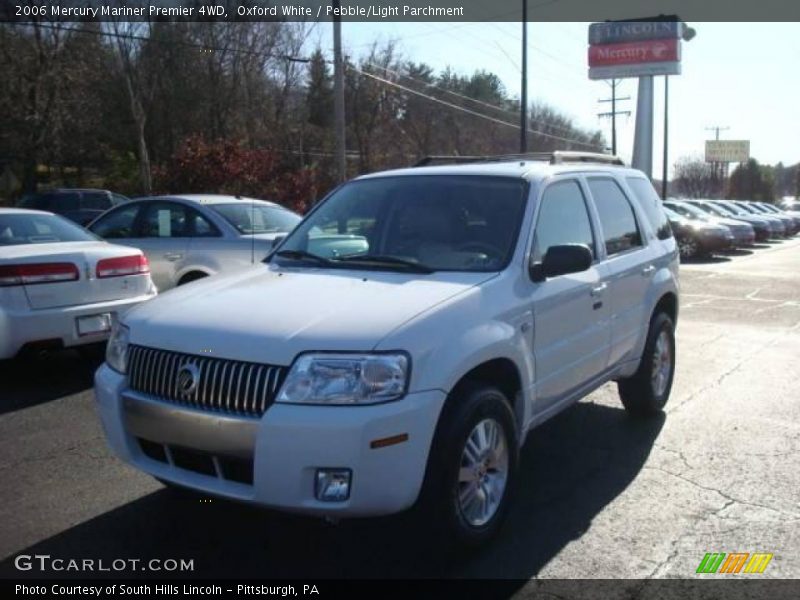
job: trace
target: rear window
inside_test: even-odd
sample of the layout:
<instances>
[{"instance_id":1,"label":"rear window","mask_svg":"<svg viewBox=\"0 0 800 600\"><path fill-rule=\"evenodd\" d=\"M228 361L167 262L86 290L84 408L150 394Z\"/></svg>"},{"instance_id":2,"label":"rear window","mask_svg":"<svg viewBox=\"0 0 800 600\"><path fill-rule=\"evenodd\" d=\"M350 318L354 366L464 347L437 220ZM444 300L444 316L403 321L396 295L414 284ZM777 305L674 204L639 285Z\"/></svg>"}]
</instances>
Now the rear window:
<instances>
[{"instance_id":1,"label":"rear window","mask_svg":"<svg viewBox=\"0 0 800 600\"><path fill-rule=\"evenodd\" d=\"M662 202L652 185L648 180L636 177L629 177L627 182L640 204L651 226L656 233L657 238L661 240L669 239L672 235L672 233L667 216L664 212Z\"/></svg>"},{"instance_id":2,"label":"rear window","mask_svg":"<svg viewBox=\"0 0 800 600\"><path fill-rule=\"evenodd\" d=\"M63 218L55 215L23 214L0 214L0 246L6 246L41 243L66 242L93 241L98 239L91 233Z\"/></svg>"},{"instance_id":3,"label":"rear window","mask_svg":"<svg viewBox=\"0 0 800 600\"><path fill-rule=\"evenodd\" d=\"M300 222L301 217L287 210L280 208L255 204L251 205L243 203L232 203L230 204L214 204L209 207L219 214L242 234L279 233L285 233L290 231Z\"/></svg>"}]
</instances>

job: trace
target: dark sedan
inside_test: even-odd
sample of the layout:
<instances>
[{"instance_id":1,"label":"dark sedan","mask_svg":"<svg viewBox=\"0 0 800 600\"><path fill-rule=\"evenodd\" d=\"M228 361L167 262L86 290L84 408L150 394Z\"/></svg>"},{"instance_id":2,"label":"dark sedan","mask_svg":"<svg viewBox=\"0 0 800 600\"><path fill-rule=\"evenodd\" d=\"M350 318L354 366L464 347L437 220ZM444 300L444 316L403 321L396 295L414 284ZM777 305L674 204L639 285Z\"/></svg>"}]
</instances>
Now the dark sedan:
<instances>
[{"instance_id":1,"label":"dark sedan","mask_svg":"<svg viewBox=\"0 0 800 600\"><path fill-rule=\"evenodd\" d=\"M754 229L756 241L767 241L773 232L769 224L765 219L754 216L740 209L736 211L721 204L714 200L699 200L694 199L685 201L691 204L714 215L737 220L743 222L750 224Z\"/></svg>"},{"instance_id":2,"label":"dark sedan","mask_svg":"<svg viewBox=\"0 0 800 600\"><path fill-rule=\"evenodd\" d=\"M664 206L686 218L692 220L698 220L709 223L726 227L730 230L734 237L734 245L739 247L752 245L755 241L755 232L752 226L745 222L716 215L694 205L687 201L669 199L664 204Z\"/></svg>"},{"instance_id":3,"label":"dark sedan","mask_svg":"<svg viewBox=\"0 0 800 600\"><path fill-rule=\"evenodd\" d=\"M730 249L734 243L734 237L728 228L698 220L691 220L670 209L666 204L663 209L667 215L678 245L681 259L689 259L708 255L714 252Z\"/></svg>"}]
</instances>

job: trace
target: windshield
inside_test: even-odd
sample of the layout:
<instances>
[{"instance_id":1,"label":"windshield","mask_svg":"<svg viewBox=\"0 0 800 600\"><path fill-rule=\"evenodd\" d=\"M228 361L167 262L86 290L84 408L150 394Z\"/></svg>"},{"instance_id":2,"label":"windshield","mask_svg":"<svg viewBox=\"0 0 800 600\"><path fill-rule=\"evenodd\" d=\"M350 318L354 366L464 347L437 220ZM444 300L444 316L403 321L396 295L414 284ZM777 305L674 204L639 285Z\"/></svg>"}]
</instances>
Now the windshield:
<instances>
[{"instance_id":1,"label":"windshield","mask_svg":"<svg viewBox=\"0 0 800 600\"><path fill-rule=\"evenodd\" d=\"M222 216L242 234L283 233L291 231L301 219L298 215L282 208L257 204L237 203L229 204L213 204L209 207Z\"/></svg>"},{"instance_id":2,"label":"windshield","mask_svg":"<svg viewBox=\"0 0 800 600\"><path fill-rule=\"evenodd\" d=\"M699 205L695 204L692 205L699 209L717 216L727 218L734 216L731 212L721 207L711 203L705 202Z\"/></svg>"},{"instance_id":3,"label":"windshield","mask_svg":"<svg viewBox=\"0 0 800 600\"><path fill-rule=\"evenodd\" d=\"M527 186L522 179L480 176L426 175L375 178L353 181L338 189L291 234L280 247L274 259L281 264L320 256L328 261L312 261L315 267L341 267L345 263L348 268L401 269L413 264L432 270L469 271L494 271L503 269L511 259L524 209Z\"/></svg>"},{"instance_id":4,"label":"windshield","mask_svg":"<svg viewBox=\"0 0 800 600\"><path fill-rule=\"evenodd\" d=\"M684 216L694 220L709 221L710 219L707 213L689 204L673 203L669 203L668 207Z\"/></svg>"},{"instance_id":5,"label":"windshield","mask_svg":"<svg viewBox=\"0 0 800 600\"><path fill-rule=\"evenodd\" d=\"M734 204L722 201L718 201L720 202L715 205L721 206L730 212L735 215L742 216L748 216L751 214Z\"/></svg>"},{"instance_id":6,"label":"windshield","mask_svg":"<svg viewBox=\"0 0 800 600\"><path fill-rule=\"evenodd\" d=\"M672 210L668 205L664 205L663 210L670 220L678 222L684 220L682 216L676 212Z\"/></svg>"},{"instance_id":7,"label":"windshield","mask_svg":"<svg viewBox=\"0 0 800 600\"><path fill-rule=\"evenodd\" d=\"M77 225L63 218L54 215L44 214L35 214L13 213L11 214L0 214L0 245L4 246L28 244L62 242L95 241L99 238Z\"/></svg>"}]
</instances>

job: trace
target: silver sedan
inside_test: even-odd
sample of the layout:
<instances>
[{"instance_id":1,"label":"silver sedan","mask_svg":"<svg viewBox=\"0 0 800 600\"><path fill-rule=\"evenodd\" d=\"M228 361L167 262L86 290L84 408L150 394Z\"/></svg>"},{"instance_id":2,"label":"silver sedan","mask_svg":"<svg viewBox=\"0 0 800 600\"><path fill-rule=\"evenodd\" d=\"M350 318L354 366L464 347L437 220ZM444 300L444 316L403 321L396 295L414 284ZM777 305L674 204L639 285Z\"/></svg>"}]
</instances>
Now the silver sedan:
<instances>
[{"instance_id":1,"label":"silver sedan","mask_svg":"<svg viewBox=\"0 0 800 600\"><path fill-rule=\"evenodd\" d=\"M176 195L135 199L101 214L86 227L105 240L142 249L149 261L153 281L160 291L220 272L243 268L263 259L270 250L275 239L291 231L301 219L299 215L275 203L254 199L220 195Z\"/></svg>"}]
</instances>

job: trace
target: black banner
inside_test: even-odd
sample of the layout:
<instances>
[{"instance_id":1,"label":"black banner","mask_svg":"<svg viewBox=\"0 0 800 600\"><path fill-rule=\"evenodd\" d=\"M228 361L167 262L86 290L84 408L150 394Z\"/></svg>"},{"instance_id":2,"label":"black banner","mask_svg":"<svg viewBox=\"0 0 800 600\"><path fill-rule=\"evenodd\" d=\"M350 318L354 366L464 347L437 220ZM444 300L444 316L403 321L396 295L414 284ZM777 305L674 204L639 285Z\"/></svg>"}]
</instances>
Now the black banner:
<instances>
[{"instance_id":1,"label":"black banner","mask_svg":"<svg viewBox=\"0 0 800 600\"><path fill-rule=\"evenodd\" d=\"M344 21L379 22L514 22L522 19L522 0L357 0L194 0L3 0L0 10L0 21L15 22L192 21L232 22L243 21L330 21L337 15ZM644 3L639 0L527 0L528 20L535 22L599 21L656 17L660 15L678 14L684 21L800 21L800 3L783 0L762 0L756 3L745 0L704 0L700 2L687 2L683 0L660 0Z\"/></svg>"}]
</instances>

